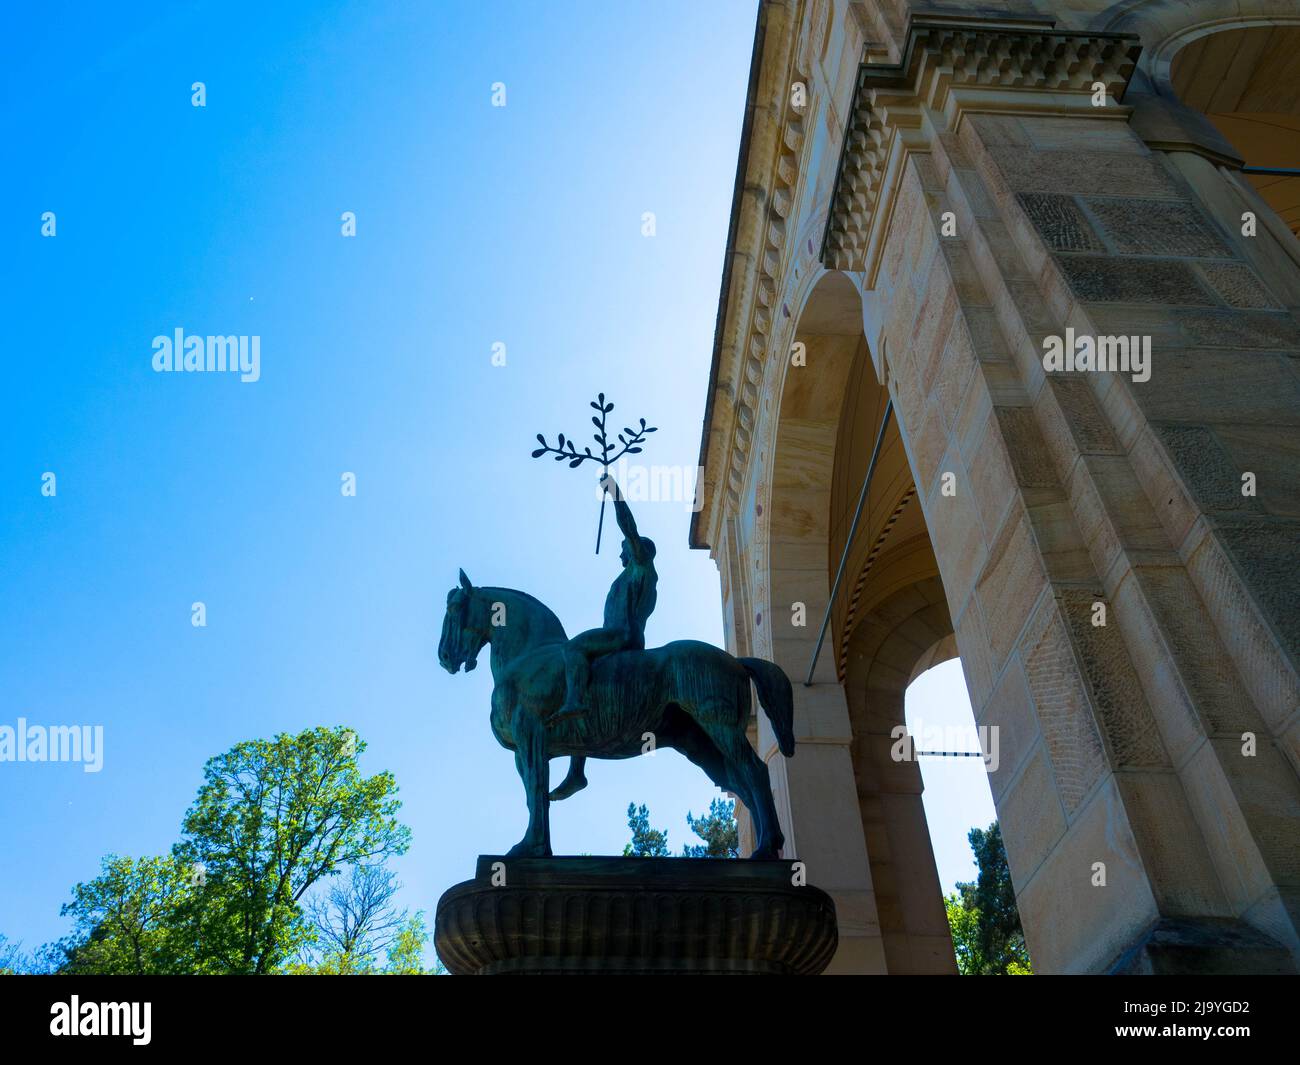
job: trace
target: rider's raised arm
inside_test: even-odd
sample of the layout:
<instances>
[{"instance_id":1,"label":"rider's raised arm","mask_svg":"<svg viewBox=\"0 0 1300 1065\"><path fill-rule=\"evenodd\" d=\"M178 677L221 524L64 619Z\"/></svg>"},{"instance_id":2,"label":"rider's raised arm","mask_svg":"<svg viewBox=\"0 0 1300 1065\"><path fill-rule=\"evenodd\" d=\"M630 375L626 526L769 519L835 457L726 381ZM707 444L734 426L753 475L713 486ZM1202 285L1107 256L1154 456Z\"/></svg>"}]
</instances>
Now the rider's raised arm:
<instances>
[{"instance_id":1,"label":"rider's raised arm","mask_svg":"<svg viewBox=\"0 0 1300 1065\"><path fill-rule=\"evenodd\" d=\"M611 476L605 479L606 489L612 495L617 523L629 545L637 562L644 563L649 562L649 555L639 534L630 508L624 499L620 488Z\"/></svg>"}]
</instances>

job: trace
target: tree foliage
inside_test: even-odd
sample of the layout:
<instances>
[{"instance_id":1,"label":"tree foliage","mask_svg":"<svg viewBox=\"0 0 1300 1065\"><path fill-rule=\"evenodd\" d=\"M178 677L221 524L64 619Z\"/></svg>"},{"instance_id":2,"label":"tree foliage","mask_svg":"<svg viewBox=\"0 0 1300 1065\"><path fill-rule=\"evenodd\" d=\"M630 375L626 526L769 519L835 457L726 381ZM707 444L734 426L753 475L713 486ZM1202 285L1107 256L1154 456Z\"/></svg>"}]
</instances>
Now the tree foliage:
<instances>
[{"instance_id":1,"label":"tree foliage","mask_svg":"<svg viewBox=\"0 0 1300 1065\"><path fill-rule=\"evenodd\" d=\"M708 814L697 819L687 812L687 824L704 842L698 845L686 844L683 848L683 857L696 858L737 858L739 854L738 826L734 815L735 801L715 797L711 802Z\"/></svg>"},{"instance_id":2,"label":"tree foliage","mask_svg":"<svg viewBox=\"0 0 1300 1065\"><path fill-rule=\"evenodd\" d=\"M733 800L715 798L711 801L708 814L696 818L688 811L687 824L703 842L699 844L684 844L682 856L690 858L736 858L739 853L738 827L734 816L735 804ZM647 806L630 803L627 812L628 824L633 838L624 846L623 856L646 857L671 857L667 831L650 828L650 817Z\"/></svg>"},{"instance_id":3,"label":"tree foliage","mask_svg":"<svg viewBox=\"0 0 1300 1065\"><path fill-rule=\"evenodd\" d=\"M396 783L389 772L363 778L355 758L365 747L350 730L318 728L242 743L206 763L205 781L182 823L182 840L173 850L179 861L204 871L203 883L191 898L192 923L201 930L205 971L259 975L272 972L312 936L302 914L301 901L312 885L343 867L382 862L387 856L403 854L409 845L409 829L397 823Z\"/></svg>"},{"instance_id":4,"label":"tree foliage","mask_svg":"<svg viewBox=\"0 0 1300 1065\"><path fill-rule=\"evenodd\" d=\"M74 921L70 935L29 957L0 937L0 970L89 974L259 974L313 971L347 973L376 972L376 960L405 935L403 965L421 953L428 936L391 904L398 885L381 866L386 858L406 852L411 833L395 819L400 805L391 773L362 776L356 758L366 747L349 729L311 728L300 733L241 743L206 763L203 784L182 822L182 837L168 857L105 857L98 877L75 886L61 913Z\"/></svg>"},{"instance_id":5,"label":"tree foliage","mask_svg":"<svg viewBox=\"0 0 1300 1065\"><path fill-rule=\"evenodd\" d=\"M964 975L1030 975L1032 971L1017 907L999 824L995 821L985 830L972 827L968 835L978 869L976 882L956 884L957 890L944 899L960 973Z\"/></svg>"},{"instance_id":6,"label":"tree foliage","mask_svg":"<svg viewBox=\"0 0 1300 1065\"><path fill-rule=\"evenodd\" d=\"M377 865L353 866L347 873L332 877L305 900L304 911L311 930L310 940L300 947L298 960L286 966L285 971L293 974L366 975L375 972L379 957L387 951L407 921L406 911L396 909L393 900L400 887L393 872Z\"/></svg>"},{"instance_id":7,"label":"tree foliage","mask_svg":"<svg viewBox=\"0 0 1300 1065\"><path fill-rule=\"evenodd\" d=\"M388 965L385 972L390 975L423 975L431 973L424 965L423 955L428 936L422 912L418 911L403 922L393 938L387 952ZM435 963L435 970L441 967L441 963Z\"/></svg>"},{"instance_id":8,"label":"tree foliage","mask_svg":"<svg viewBox=\"0 0 1300 1065\"><path fill-rule=\"evenodd\" d=\"M196 889L191 869L172 856L134 858L109 855L102 860L100 876L72 888L72 900L62 906L61 915L73 918L73 932L55 947L62 956L58 968L60 972L95 975L170 975L194 971L200 951L187 914Z\"/></svg>"},{"instance_id":9,"label":"tree foliage","mask_svg":"<svg viewBox=\"0 0 1300 1065\"><path fill-rule=\"evenodd\" d=\"M630 803L627 811L628 825L632 833L632 838L623 851L624 856L645 857L670 857L666 831L650 828L648 808L644 803L638 808L634 803Z\"/></svg>"}]
</instances>

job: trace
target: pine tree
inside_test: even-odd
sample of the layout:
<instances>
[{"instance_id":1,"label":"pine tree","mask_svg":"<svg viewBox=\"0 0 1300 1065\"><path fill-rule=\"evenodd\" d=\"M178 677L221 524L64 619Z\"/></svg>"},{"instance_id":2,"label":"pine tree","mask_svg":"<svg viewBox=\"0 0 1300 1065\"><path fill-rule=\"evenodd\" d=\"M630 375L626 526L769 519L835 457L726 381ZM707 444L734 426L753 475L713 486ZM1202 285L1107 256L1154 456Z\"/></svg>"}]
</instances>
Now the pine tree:
<instances>
[{"instance_id":1,"label":"pine tree","mask_svg":"<svg viewBox=\"0 0 1300 1065\"><path fill-rule=\"evenodd\" d=\"M638 809L634 803L630 803L627 811L628 825L632 832L632 839L624 848L624 856L643 857L670 857L666 831L650 829L648 808L643 803Z\"/></svg>"},{"instance_id":2,"label":"pine tree","mask_svg":"<svg viewBox=\"0 0 1300 1065\"><path fill-rule=\"evenodd\" d=\"M683 857L694 858L737 858L739 853L738 826L734 815L735 801L715 798L711 802L708 814L697 819L688 811L687 816L688 826L705 842L701 845L686 844L683 849Z\"/></svg>"}]
</instances>

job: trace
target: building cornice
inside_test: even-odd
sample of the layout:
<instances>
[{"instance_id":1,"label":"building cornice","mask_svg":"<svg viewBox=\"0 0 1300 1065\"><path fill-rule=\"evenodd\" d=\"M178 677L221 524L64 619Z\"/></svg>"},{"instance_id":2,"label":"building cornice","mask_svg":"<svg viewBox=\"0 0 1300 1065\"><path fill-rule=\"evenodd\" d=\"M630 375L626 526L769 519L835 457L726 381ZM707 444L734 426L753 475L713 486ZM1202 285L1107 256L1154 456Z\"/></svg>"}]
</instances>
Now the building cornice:
<instances>
[{"instance_id":1,"label":"building cornice","mask_svg":"<svg viewBox=\"0 0 1300 1065\"><path fill-rule=\"evenodd\" d=\"M899 64L869 62L860 66L821 252L826 268L863 271L882 242L889 207L876 202L906 153L898 148L917 143L925 107L946 111L954 124L976 94L997 101L977 106L1067 109L1085 105L1099 80L1113 99L1121 96L1141 50L1135 35L1103 32L1055 32L1051 19L926 15L911 22ZM791 85L811 77L810 48L801 45L807 2L764 0L759 8L721 284L699 462L698 508L690 520L689 545L708 549L716 538L723 510L738 509L749 465L771 335L778 330L785 268L805 145L807 112L793 107Z\"/></svg>"},{"instance_id":2,"label":"building cornice","mask_svg":"<svg viewBox=\"0 0 1300 1065\"><path fill-rule=\"evenodd\" d=\"M756 404L766 357L766 339L773 326L786 241L785 219L793 209L804 140L804 111L793 106L792 83L800 79L797 42L804 23L805 0L788 3L766 0L760 5L724 265L700 455L703 483L697 487L700 505L691 520L689 542L692 548L709 548L716 533L717 508L724 500L737 505L754 426Z\"/></svg>"},{"instance_id":3,"label":"building cornice","mask_svg":"<svg viewBox=\"0 0 1300 1065\"><path fill-rule=\"evenodd\" d=\"M1100 83L1111 101L1121 100L1142 50L1136 34L1057 31L1040 20L977 21L928 15L910 23L902 61L892 65L865 63L860 68L848 119L821 254L826 268L866 273L869 288L884 234L887 211L878 210L880 195L899 160L895 145L900 132L918 128L921 108L948 115L953 125L971 102L970 89L998 95L992 109L1006 111L1026 108L1059 110L1088 104Z\"/></svg>"}]
</instances>

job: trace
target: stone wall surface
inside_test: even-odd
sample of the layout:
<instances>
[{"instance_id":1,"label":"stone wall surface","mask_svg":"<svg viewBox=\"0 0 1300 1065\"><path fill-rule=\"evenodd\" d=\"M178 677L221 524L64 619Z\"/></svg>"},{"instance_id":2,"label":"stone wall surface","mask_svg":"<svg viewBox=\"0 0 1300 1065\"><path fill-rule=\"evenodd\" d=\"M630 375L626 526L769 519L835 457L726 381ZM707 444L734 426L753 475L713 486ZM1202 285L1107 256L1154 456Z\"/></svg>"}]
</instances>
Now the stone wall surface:
<instances>
[{"instance_id":1,"label":"stone wall surface","mask_svg":"<svg viewBox=\"0 0 1300 1065\"><path fill-rule=\"evenodd\" d=\"M978 724L998 727L1002 760L990 780L1035 969L1061 972L1160 971L1166 960L1272 971L1300 958L1300 258L1295 239L1241 174L1232 146L1174 93L1168 71L1182 42L1241 25L1300 24L1300 3L1237 0L1230 15L1198 2L1032 4L1017 12L961 3L923 10L898 1L764 3L705 432L703 506L691 533L696 546L712 545L723 574L729 646L772 656L796 679L798 755L787 764L761 720L753 738L771 767L789 843L841 909L840 949L831 971L952 971L915 766L890 760L888 730L902 721L902 692L931 648L954 636ZM799 683L808 671L871 439L869 417L892 401L883 472L809 687ZM1149 373L1049 369L1044 344L1069 336L1122 337L1150 350ZM805 605L808 625L791 624L793 603ZM791 104L794 83L806 87L806 105Z\"/></svg>"}]
</instances>

